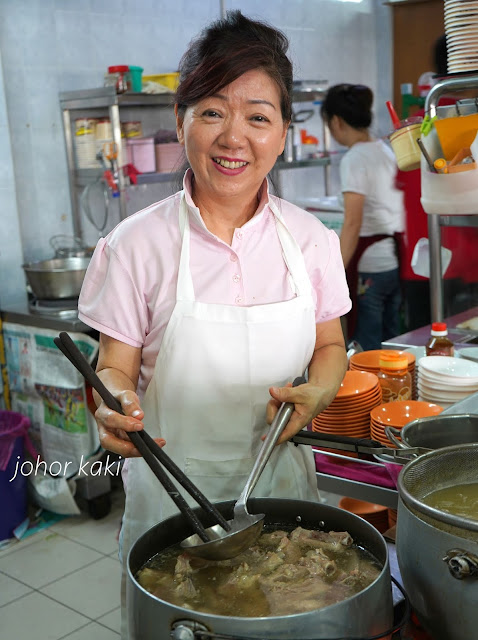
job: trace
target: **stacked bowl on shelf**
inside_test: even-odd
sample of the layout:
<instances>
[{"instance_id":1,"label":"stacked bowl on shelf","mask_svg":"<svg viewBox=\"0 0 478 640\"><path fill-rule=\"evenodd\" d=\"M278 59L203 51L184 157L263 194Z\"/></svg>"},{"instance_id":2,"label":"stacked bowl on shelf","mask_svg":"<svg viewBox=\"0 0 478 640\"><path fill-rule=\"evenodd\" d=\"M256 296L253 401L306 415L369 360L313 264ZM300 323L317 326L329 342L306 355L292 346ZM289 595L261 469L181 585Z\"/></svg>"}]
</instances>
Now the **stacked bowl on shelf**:
<instances>
[{"instance_id":1,"label":"stacked bowl on shelf","mask_svg":"<svg viewBox=\"0 0 478 640\"><path fill-rule=\"evenodd\" d=\"M370 432L372 439L376 440L385 446L390 447L394 447L386 435L385 430L386 426L400 429L410 422L416 419L429 416L437 415L442 412L443 408L437 404L429 402L408 400L409 401L397 401L381 404L373 409L370 414Z\"/></svg>"},{"instance_id":2,"label":"stacked bowl on shelf","mask_svg":"<svg viewBox=\"0 0 478 640\"><path fill-rule=\"evenodd\" d=\"M472 72L478 70L478 1L472 0L445 0L444 16L447 45L447 66L449 74L455 73Z\"/></svg>"},{"instance_id":3,"label":"stacked bowl on shelf","mask_svg":"<svg viewBox=\"0 0 478 640\"><path fill-rule=\"evenodd\" d=\"M355 370L366 371L370 373L377 374L380 370L379 362L380 360L380 353L384 350L378 349L376 350L372 350L360 352L352 355L349 361L349 370ZM408 361L408 371L411 375L413 387L412 394L413 399L417 399L416 378L416 374L415 365L416 359L414 354L408 351L403 351L397 350L397 353L405 353Z\"/></svg>"},{"instance_id":4,"label":"stacked bowl on shelf","mask_svg":"<svg viewBox=\"0 0 478 640\"><path fill-rule=\"evenodd\" d=\"M429 402L438 402L444 409L457 402L478 391L478 363L466 359L446 356L425 356L418 361L418 391L420 399Z\"/></svg>"},{"instance_id":5,"label":"stacked bowl on shelf","mask_svg":"<svg viewBox=\"0 0 478 640\"><path fill-rule=\"evenodd\" d=\"M313 431L342 435L357 438L368 438L370 434L370 411L381 403L381 392L378 379L375 374L363 371L347 371L336 396L328 408L321 412L317 417L313 419L312 426Z\"/></svg>"},{"instance_id":6,"label":"stacked bowl on shelf","mask_svg":"<svg viewBox=\"0 0 478 640\"><path fill-rule=\"evenodd\" d=\"M343 497L339 502L339 507L343 509L359 516L374 526L380 533L384 533L389 528L388 519L388 508L384 506L348 497Z\"/></svg>"}]
</instances>

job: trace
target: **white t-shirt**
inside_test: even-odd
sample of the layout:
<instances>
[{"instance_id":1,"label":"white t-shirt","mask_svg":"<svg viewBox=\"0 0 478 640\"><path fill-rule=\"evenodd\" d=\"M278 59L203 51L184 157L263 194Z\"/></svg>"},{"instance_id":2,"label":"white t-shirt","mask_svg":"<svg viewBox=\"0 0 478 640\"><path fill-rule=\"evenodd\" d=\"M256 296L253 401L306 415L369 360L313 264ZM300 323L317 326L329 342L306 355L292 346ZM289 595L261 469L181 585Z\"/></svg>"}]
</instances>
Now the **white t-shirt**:
<instances>
[{"instance_id":1,"label":"white t-shirt","mask_svg":"<svg viewBox=\"0 0 478 640\"><path fill-rule=\"evenodd\" d=\"M345 154L340 165L341 191L358 193L365 196L362 224L359 236L366 237L381 234L391 235L404 230L404 214L403 193L394 186L397 167L393 152L381 139L372 141L356 143ZM364 251L358 265L359 272L382 272L397 268L398 264L394 240L390 238L373 244ZM343 194L341 198L343 204Z\"/></svg>"}]
</instances>

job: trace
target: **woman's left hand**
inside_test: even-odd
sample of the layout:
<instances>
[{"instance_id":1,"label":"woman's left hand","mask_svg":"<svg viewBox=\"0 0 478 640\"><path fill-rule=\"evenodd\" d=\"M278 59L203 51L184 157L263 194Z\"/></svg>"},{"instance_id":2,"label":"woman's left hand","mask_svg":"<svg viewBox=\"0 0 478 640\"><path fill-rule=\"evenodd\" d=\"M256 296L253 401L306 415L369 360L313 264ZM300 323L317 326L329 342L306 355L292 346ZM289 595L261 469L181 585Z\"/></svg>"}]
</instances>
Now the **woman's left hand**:
<instances>
[{"instance_id":1,"label":"woman's left hand","mask_svg":"<svg viewBox=\"0 0 478 640\"><path fill-rule=\"evenodd\" d=\"M283 402L292 402L295 406L294 410L288 424L285 428L278 440L276 444L280 444L290 439L311 422L314 417L327 407L331 400L330 393L330 389L308 383L302 384L294 388L290 382L284 387L270 387L269 392L272 398L268 403L266 416L268 424L271 424L280 407Z\"/></svg>"}]
</instances>

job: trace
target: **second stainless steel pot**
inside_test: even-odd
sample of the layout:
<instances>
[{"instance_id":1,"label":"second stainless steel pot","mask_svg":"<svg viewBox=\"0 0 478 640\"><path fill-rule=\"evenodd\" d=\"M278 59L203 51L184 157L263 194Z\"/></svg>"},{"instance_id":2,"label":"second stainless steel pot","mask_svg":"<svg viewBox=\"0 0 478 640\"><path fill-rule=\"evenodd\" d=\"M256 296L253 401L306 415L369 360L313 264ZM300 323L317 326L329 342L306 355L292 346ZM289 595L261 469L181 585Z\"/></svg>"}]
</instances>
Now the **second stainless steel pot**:
<instances>
[{"instance_id":1,"label":"second stainless steel pot","mask_svg":"<svg viewBox=\"0 0 478 640\"><path fill-rule=\"evenodd\" d=\"M456 415L441 415L419 418L407 424L401 429L386 427L385 432L392 443L399 447L418 447L436 449L454 445L478 442L478 415L470 414L458 414ZM399 434L401 442L396 438Z\"/></svg>"},{"instance_id":2,"label":"second stainless steel pot","mask_svg":"<svg viewBox=\"0 0 478 640\"><path fill-rule=\"evenodd\" d=\"M423 625L435 640L470 640L477 637L478 617L478 520L473 521L434 509L425 503L423 499L434 490L477 481L478 457L478 444L466 444L441 448L417 458L404 467L398 479L399 500L396 541L399 566L404 586L413 607Z\"/></svg>"},{"instance_id":3,"label":"second stainless steel pot","mask_svg":"<svg viewBox=\"0 0 478 640\"><path fill-rule=\"evenodd\" d=\"M387 545L376 529L357 516L341 509L313 502L266 498L255 498L248 501L250 513L266 513L265 523L280 528L300 527L350 532L356 543L374 555L383 567L379 576L369 587L346 600L322 609L294 615L264 618L249 618L220 616L189 610L164 601L145 591L135 579L138 570L153 556L185 538L191 531L181 515L171 517L153 527L136 541L128 556L127 600L130 640L159 640L201 637L200 630L207 630L210 638L217 634L222 638L269 638L289 640L293 639L368 638L386 632L392 625L393 613L389 565ZM234 500L216 505L226 518L231 516Z\"/></svg>"}]
</instances>

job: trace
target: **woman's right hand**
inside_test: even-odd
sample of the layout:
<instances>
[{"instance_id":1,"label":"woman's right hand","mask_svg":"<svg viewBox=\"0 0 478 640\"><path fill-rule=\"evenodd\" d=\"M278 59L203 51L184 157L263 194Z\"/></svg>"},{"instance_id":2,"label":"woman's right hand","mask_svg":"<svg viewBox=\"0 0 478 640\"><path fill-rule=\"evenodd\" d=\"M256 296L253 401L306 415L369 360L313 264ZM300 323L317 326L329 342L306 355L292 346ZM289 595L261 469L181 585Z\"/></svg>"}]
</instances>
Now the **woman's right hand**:
<instances>
[{"instance_id":1,"label":"woman's right hand","mask_svg":"<svg viewBox=\"0 0 478 640\"><path fill-rule=\"evenodd\" d=\"M100 443L103 448L118 454L124 458L133 457L140 457L141 454L128 437L128 432L134 432L142 430L144 426L142 421L144 417L144 413L140 405L139 399L136 393L130 390L125 390L114 395L121 404L123 411L126 415L122 415L112 410L102 400L95 413L95 417L98 428ZM160 447L164 446L165 440L160 438L154 439Z\"/></svg>"}]
</instances>

